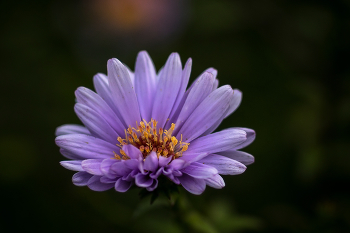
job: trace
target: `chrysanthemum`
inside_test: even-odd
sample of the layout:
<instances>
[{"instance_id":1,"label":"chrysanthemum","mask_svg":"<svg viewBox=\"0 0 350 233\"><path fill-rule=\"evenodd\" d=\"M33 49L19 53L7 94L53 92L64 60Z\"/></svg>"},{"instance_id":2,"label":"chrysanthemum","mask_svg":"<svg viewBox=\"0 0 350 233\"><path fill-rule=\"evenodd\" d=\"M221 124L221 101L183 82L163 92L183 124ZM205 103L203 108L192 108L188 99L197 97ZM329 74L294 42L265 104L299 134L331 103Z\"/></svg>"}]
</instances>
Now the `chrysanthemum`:
<instances>
[{"instance_id":1,"label":"chrysanthemum","mask_svg":"<svg viewBox=\"0 0 350 233\"><path fill-rule=\"evenodd\" d=\"M73 175L73 183L78 186L87 186L94 191L102 191L114 188L119 192L125 192L133 185L152 191L158 187L158 177L164 176L176 184L181 185L191 193L199 195L205 190L206 185L219 189L226 185L220 175L235 175L243 173L247 165L254 162L254 156L238 150L250 144L255 138L255 131L245 128L231 128L215 133L211 133L218 127L222 120L231 114L240 104L242 95L240 91L227 85L218 88L217 71L210 67L198 77L186 91L193 61L189 58L183 69L179 55L175 52L170 55L164 67L157 73L147 52L142 51L138 54L134 74L118 60L114 58L109 60L107 66L108 76L101 74L94 75L94 85L97 93L80 86L75 93L77 101L74 108L77 115L85 126L71 125L64 125L56 129L56 141L62 155L71 160L60 162L63 167L78 172Z\"/></svg>"}]
</instances>

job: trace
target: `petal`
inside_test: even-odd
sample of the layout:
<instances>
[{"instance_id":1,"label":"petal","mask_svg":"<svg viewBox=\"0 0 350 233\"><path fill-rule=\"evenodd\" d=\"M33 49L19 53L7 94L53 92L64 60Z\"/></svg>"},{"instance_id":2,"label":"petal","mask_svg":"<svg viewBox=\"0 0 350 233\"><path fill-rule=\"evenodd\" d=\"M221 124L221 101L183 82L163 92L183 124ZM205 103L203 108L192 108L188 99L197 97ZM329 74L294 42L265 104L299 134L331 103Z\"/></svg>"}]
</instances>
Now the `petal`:
<instances>
[{"instance_id":1,"label":"petal","mask_svg":"<svg viewBox=\"0 0 350 233\"><path fill-rule=\"evenodd\" d=\"M206 184L205 180L201 179L197 179L192 177L185 174L182 175L184 176L178 177L178 178L184 188L191 193L197 195L199 195L204 192L206 185Z\"/></svg>"},{"instance_id":2,"label":"petal","mask_svg":"<svg viewBox=\"0 0 350 233\"><path fill-rule=\"evenodd\" d=\"M125 160L124 163L126 167L132 170L137 170L139 166L140 161L135 159L128 159L130 160Z\"/></svg>"},{"instance_id":3,"label":"petal","mask_svg":"<svg viewBox=\"0 0 350 233\"><path fill-rule=\"evenodd\" d=\"M204 72L196 82L193 87L189 93L187 98L178 117L175 125L178 130L173 131L175 135L179 130L196 108L212 91L212 87L215 79L214 78L212 74L208 72Z\"/></svg>"},{"instance_id":4,"label":"petal","mask_svg":"<svg viewBox=\"0 0 350 233\"><path fill-rule=\"evenodd\" d=\"M185 101L184 101L187 97L186 95L186 98L183 98L185 94L187 85L188 85L189 80L192 66L192 60L193 59L189 58L186 63L182 72L182 76L181 85L177 96L172 110L170 114L170 119L167 123L165 128L170 128L171 124L171 123L176 122L176 120Z\"/></svg>"},{"instance_id":5,"label":"petal","mask_svg":"<svg viewBox=\"0 0 350 233\"><path fill-rule=\"evenodd\" d=\"M177 170L181 169L185 166L186 162L186 161L178 159L173 160L169 165L169 169L170 168L173 170Z\"/></svg>"},{"instance_id":6,"label":"petal","mask_svg":"<svg viewBox=\"0 0 350 233\"><path fill-rule=\"evenodd\" d=\"M134 146L129 144L128 145L124 145L123 148L123 149L127 156L128 156L132 159L142 159L142 154L140 150Z\"/></svg>"},{"instance_id":7,"label":"petal","mask_svg":"<svg viewBox=\"0 0 350 233\"><path fill-rule=\"evenodd\" d=\"M78 125L72 124L66 124L57 128L55 134L57 136L69 134L90 134L90 133L86 127Z\"/></svg>"},{"instance_id":8,"label":"petal","mask_svg":"<svg viewBox=\"0 0 350 233\"><path fill-rule=\"evenodd\" d=\"M203 164L196 162L195 162L190 165L186 167L181 170L182 173L185 173L195 178L201 179L205 179L209 178L218 173L217 169L214 168L214 167Z\"/></svg>"},{"instance_id":9,"label":"petal","mask_svg":"<svg viewBox=\"0 0 350 233\"><path fill-rule=\"evenodd\" d=\"M164 169L163 167L159 169L158 168L157 172L154 172L149 175L151 177L149 178L156 179L163 173Z\"/></svg>"},{"instance_id":10,"label":"petal","mask_svg":"<svg viewBox=\"0 0 350 233\"><path fill-rule=\"evenodd\" d=\"M177 53L172 53L169 57L159 78L158 84L157 86L152 113L152 117L158 121L158 127L164 127L167 120L170 115L180 88L181 84L182 74L182 67L180 58Z\"/></svg>"},{"instance_id":11,"label":"petal","mask_svg":"<svg viewBox=\"0 0 350 233\"><path fill-rule=\"evenodd\" d=\"M223 152L218 152L218 154L235 160L245 165L249 165L255 162L254 156L251 155L245 152L241 151L237 151L234 149L229 149L231 150L221 151Z\"/></svg>"},{"instance_id":12,"label":"petal","mask_svg":"<svg viewBox=\"0 0 350 233\"><path fill-rule=\"evenodd\" d=\"M185 152L192 153L202 153L200 152L214 153L227 150L243 143L247 139L246 137L246 133L245 131L240 129L231 128L229 129L224 130L209 135L198 138L190 143L190 144L187 151Z\"/></svg>"},{"instance_id":13,"label":"petal","mask_svg":"<svg viewBox=\"0 0 350 233\"><path fill-rule=\"evenodd\" d=\"M118 134L119 135L123 136L125 127L118 117L105 101L99 95L92 91L84 87L80 87L76 90L75 94L78 102L94 110L98 114L103 117L103 118Z\"/></svg>"},{"instance_id":14,"label":"petal","mask_svg":"<svg viewBox=\"0 0 350 233\"><path fill-rule=\"evenodd\" d=\"M246 170L246 166L243 164L237 161L220 155L212 154L200 160L197 162L206 165L208 165L217 169L218 173L224 175L237 175L242 173Z\"/></svg>"},{"instance_id":15,"label":"petal","mask_svg":"<svg viewBox=\"0 0 350 233\"><path fill-rule=\"evenodd\" d=\"M109 178L105 176L102 176L100 179L101 182L104 183L113 183L113 186L119 178L120 177L116 178Z\"/></svg>"},{"instance_id":16,"label":"petal","mask_svg":"<svg viewBox=\"0 0 350 233\"><path fill-rule=\"evenodd\" d=\"M150 171L155 172L158 167L158 160L156 152L152 151L146 158L144 162L144 169Z\"/></svg>"},{"instance_id":17,"label":"petal","mask_svg":"<svg viewBox=\"0 0 350 233\"><path fill-rule=\"evenodd\" d=\"M135 126L135 123L140 121L140 116L139 107L134 89L128 71L122 63L114 58L109 60L107 65L108 71L108 79L111 92L114 101L117 105L117 108L127 126L132 125L130 126Z\"/></svg>"},{"instance_id":18,"label":"petal","mask_svg":"<svg viewBox=\"0 0 350 233\"><path fill-rule=\"evenodd\" d=\"M172 158L172 156L168 157L160 156L159 159L159 166L162 167L166 167L164 166L168 165Z\"/></svg>"},{"instance_id":19,"label":"petal","mask_svg":"<svg viewBox=\"0 0 350 233\"><path fill-rule=\"evenodd\" d=\"M225 117L226 117L233 113L239 106L242 100L242 92L240 90L236 89L234 89L233 92L233 96L230 102L230 108L229 106L228 112Z\"/></svg>"},{"instance_id":20,"label":"petal","mask_svg":"<svg viewBox=\"0 0 350 233\"><path fill-rule=\"evenodd\" d=\"M80 160L73 160L71 161L61 161L60 164L65 168L69 170L78 171L84 171L84 169L82 167L82 161Z\"/></svg>"},{"instance_id":21,"label":"petal","mask_svg":"<svg viewBox=\"0 0 350 233\"><path fill-rule=\"evenodd\" d=\"M135 176L135 183L137 186L145 188L151 186L153 182L153 178L152 180L148 175L142 174L141 173Z\"/></svg>"},{"instance_id":22,"label":"petal","mask_svg":"<svg viewBox=\"0 0 350 233\"><path fill-rule=\"evenodd\" d=\"M92 136L81 134L72 134L59 136L55 139L56 144L63 149L69 152L77 155L82 158L88 159L93 158L113 158L114 156L113 151L119 151L118 147L105 141L98 138Z\"/></svg>"},{"instance_id":23,"label":"petal","mask_svg":"<svg viewBox=\"0 0 350 233\"><path fill-rule=\"evenodd\" d=\"M90 174L86 172L82 171L75 173L72 178L72 181L74 185L79 186L85 186L87 185L89 180L93 175Z\"/></svg>"},{"instance_id":24,"label":"petal","mask_svg":"<svg viewBox=\"0 0 350 233\"><path fill-rule=\"evenodd\" d=\"M86 158L83 158L80 156L70 152L66 150L61 148L60 151L61 154L65 157L69 159L75 160L79 160L84 159Z\"/></svg>"},{"instance_id":25,"label":"petal","mask_svg":"<svg viewBox=\"0 0 350 233\"><path fill-rule=\"evenodd\" d=\"M152 185L146 188L148 192L149 191L150 192L156 189L158 185L158 180L154 179L152 184L150 184Z\"/></svg>"},{"instance_id":26,"label":"petal","mask_svg":"<svg viewBox=\"0 0 350 233\"><path fill-rule=\"evenodd\" d=\"M252 143L255 139L256 135L255 131L251 129L238 127L233 128L236 129L244 130L245 131L247 135L247 138L242 144L238 144L240 145L234 147L233 149L237 149L235 150L241 149L247 146Z\"/></svg>"},{"instance_id":27,"label":"petal","mask_svg":"<svg viewBox=\"0 0 350 233\"><path fill-rule=\"evenodd\" d=\"M90 178L87 185L91 190L96 191L105 191L114 187L114 183L102 183L100 180L101 176L94 176Z\"/></svg>"},{"instance_id":28,"label":"petal","mask_svg":"<svg viewBox=\"0 0 350 233\"><path fill-rule=\"evenodd\" d=\"M118 176L124 176L128 175L131 171L131 169L130 169L125 165L123 161L121 161L116 163L111 166L111 170Z\"/></svg>"},{"instance_id":29,"label":"petal","mask_svg":"<svg viewBox=\"0 0 350 233\"><path fill-rule=\"evenodd\" d=\"M95 75L93 79L95 89L99 96L101 96L104 100L115 113L123 124L126 129L127 127L127 126L124 121L119 112L114 101L113 100L111 92L109 87L108 78L106 75L102 74L98 73L100 74Z\"/></svg>"},{"instance_id":30,"label":"petal","mask_svg":"<svg viewBox=\"0 0 350 233\"><path fill-rule=\"evenodd\" d=\"M156 89L157 83L157 78L155 68L151 59L146 51L141 51L138 55L136 62L135 69L135 90L139 104L141 116L148 122L151 120L152 107L154 98L154 94Z\"/></svg>"},{"instance_id":31,"label":"petal","mask_svg":"<svg viewBox=\"0 0 350 233\"><path fill-rule=\"evenodd\" d=\"M102 163L103 159L87 159L82 162L82 168L87 172L93 175L98 175L100 176L104 175L101 170L100 168L101 166L101 161Z\"/></svg>"},{"instance_id":32,"label":"petal","mask_svg":"<svg viewBox=\"0 0 350 233\"><path fill-rule=\"evenodd\" d=\"M186 162L185 163L183 166L184 167L189 165L193 162L195 162L207 156L208 155L210 154L205 152L199 153L194 153L186 151L183 156L178 159L178 160L182 160Z\"/></svg>"},{"instance_id":33,"label":"petal","mask_svg":"<svg viewBox=\"0 0 350 233\"><path fill-rule=\"evenodd\" d=\"M117 142L118 135L116 132L107 122L102 116L92 109L82 104L79 103L75 104L74 109L76 113L79 118L89 130L91 134L92 135L96 137L100 138L106 141L113 143Z\"/></svg>"},{"instance_id":34,"label":"petal","mask_svg":"<svg viewBox=\"0 0 350 233\"><path fill-rule=\"evenodd\" d=\"M125 181L120 178L120 179L117 180L115 184L115 190L119 192L124 192L128 191L131 186L132 186L132 182Z\"/></svg>"},{"instance_id":35,"label":"petal","mask_svg":"<svg viewBox=\"0 0 350 233\"><path fill-rule=\"evenodd\" d=\"M112 158L108 158L103 160L100 165L100 169L104 176L106 176L111 179L113 179L118 176L116 174L113 170L111 170L112 165L118 162L118 163L121 162L117 160Z\"/></svg>"},{"instance_id":36,"label":"petal","mask_svg":"<svg viewBox=\"0 0 350 233\"><path fill-rule=\"evenodd\" d=\"M205 180L206 184L211 187L218 189L220 189L224 187L225 185L225 183L222 177L218 174L217 174L212 177Z\"/></svg>"},{"instance_id":37,"label":"petal","mask_svg":"<svg viewBox=\"0 0 350 233\"><path fill-rule=\"evenodd\" d=\"M223 86L214 91L205 98L201 103L194 111L186 121L177 135L177 137L183 134L184 141L189 142L193 140L199 136L203 133L215 123L225 113L229 106L229 101L232 94L232 90L230 86Z\"/></svg>"}]
</instances>

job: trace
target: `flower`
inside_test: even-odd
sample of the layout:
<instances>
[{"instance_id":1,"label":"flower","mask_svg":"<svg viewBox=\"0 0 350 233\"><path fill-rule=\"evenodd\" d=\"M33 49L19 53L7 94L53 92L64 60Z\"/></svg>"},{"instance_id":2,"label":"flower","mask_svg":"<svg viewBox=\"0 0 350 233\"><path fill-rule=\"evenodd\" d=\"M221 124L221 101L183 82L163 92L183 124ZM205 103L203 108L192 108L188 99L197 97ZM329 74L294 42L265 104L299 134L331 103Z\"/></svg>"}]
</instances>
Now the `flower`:
<instances>
[{"instance_id":1,"label":"flower","mask_svg":"<svg viewBox=\"0 0 350 233\"><path fill-rule=\"evenodd\" d=\"M74 108L77 115L86 127L70 124L61 126L56 129L56 141L62 155L71 160L61 162L62 166L70 170L77 171L72 178L74 184L78 186L87 186L94 191L103 191L113 188L119 192L125 192L133 185L152 191L158 187L158 177L164 176L176 184L181 185L192 194L200 195L207 186L219 189L226 185L220 175L235 175L243 173L247 165L254 162L254 156L237 150L249 145L255 138L255 131L245 128L231 128L212 133L226 117L236 110L241 101L242 94L238 89L233 90L229 85L218 87L217 71L211 67L202 73L186 91L191 70L192 60L188 59L183 70L179 56L176 52L170 55L165 65L157 74L151 59L145 50L138 54L134 74L116 58L109 60L107 65L108 75L98 74L94 76L94 85L97 93L80 86L75 93L77 101Z\"/></svg>"}]
</instances>

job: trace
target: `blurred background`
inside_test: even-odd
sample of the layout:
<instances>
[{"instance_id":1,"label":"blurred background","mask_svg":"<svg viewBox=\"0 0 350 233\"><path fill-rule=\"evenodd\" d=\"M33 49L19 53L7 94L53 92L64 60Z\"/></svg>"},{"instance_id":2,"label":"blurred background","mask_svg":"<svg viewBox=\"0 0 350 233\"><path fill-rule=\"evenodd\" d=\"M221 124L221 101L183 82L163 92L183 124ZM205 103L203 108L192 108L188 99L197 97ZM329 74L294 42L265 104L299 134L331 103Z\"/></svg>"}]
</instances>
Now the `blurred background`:
<instances>
[{"instance_id":1,"label":"blurred background","mask_svg":"<svg viewBox=\"0 0 350 233\"><path fill-rule=\"evenodd\" d=\"M0 232L99 232L290 232L350 232L350 193L348 189L350 182L350 33L350 0L306 0L302 1L254 0L205 0L197 1L139 0L19 1L0 1L1 104L0 159L1 205ZM183 209L178 216L166 204L166 200L161 198L151 206L148 199L140 200L137 188L123 194L111 190L101 193L73 185L71 181L72 172L60 166L59 161L64 160L54 142L55 127L68 123L80 123L73 110L75 101L74 92L78 86L93 88L92 77L99 72L106 73L107 60L115 56L133 70L137 54L141 50L147 50L152 58L157 69L161 68L171 52L179 52L183 63L191 56L193 60L191 82L206 68L216 67L221 85L228 84L243 91L243 101L237 111L223 122L219 129L235 126L254 128L257 133L256 142L243 150L254 155L256 160L241 176L225 176L226 187L222 190L208 188L200 197L181 191Z\"/></svg>"}]
</instances>

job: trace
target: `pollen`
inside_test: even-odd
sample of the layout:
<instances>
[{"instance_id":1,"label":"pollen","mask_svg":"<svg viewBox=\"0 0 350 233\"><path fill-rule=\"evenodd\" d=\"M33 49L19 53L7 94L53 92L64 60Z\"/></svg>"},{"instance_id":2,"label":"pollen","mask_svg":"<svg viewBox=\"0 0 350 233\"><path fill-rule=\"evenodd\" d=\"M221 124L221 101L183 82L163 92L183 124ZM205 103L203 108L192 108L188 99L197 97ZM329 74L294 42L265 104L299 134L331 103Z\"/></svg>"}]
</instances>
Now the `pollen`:
<instances>
[{"instance_id":1,"label":"pollen","mask_svg":"<svg viewBox=\"0 0 350 233\"><path fill-rule=\"evenodd\" d=\"M188 150L189 143L182 142L182 134L180 140L172 135L176 126L173 122L168 130L161 127L157 128L157 123L158 123L155 119L151 119L150 123L144 120L140 122L141 123L136 122L136 127L129 126L125 131L125 138L118 137L117 140L120 143L116 144L121 148L125 145L131 144L140 150L144 160L152 151L156 152L157 156L170 157L174 160L182 156L183 152ZM114 152L114 158L120 160L126 160L131 158L122 150L120 150L120 156Z\"/></svg>"}]
</instances>

